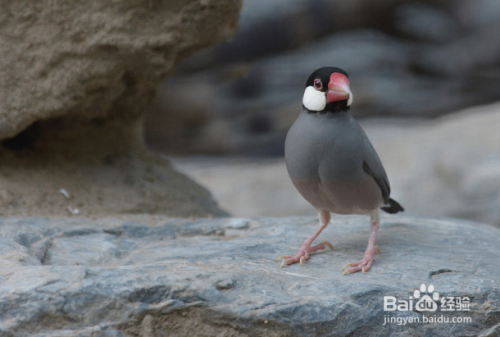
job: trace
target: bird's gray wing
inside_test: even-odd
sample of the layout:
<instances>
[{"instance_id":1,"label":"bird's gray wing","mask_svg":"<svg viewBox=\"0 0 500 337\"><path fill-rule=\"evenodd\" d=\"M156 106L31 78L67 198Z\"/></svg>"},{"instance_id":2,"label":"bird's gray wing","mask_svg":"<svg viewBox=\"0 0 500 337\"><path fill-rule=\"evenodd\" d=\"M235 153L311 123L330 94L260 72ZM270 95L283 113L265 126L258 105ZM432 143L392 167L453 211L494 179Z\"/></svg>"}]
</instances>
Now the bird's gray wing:
<instances>
[{"instance_id":1,"label":"bird's gray wing","mask_svg":"<svg viewBox=\"0 0 500 337\"><path fill-rule=\"evenodd\" d=\"M382 192L383 199L385 204L389 203L390 191L391 193L389 181L387 175L378 155L370 141L364 132L360 127L360 130L363 136L364 145L363 152L363 170L372 177L380 188Z\"/></svg>"}]
</instances>

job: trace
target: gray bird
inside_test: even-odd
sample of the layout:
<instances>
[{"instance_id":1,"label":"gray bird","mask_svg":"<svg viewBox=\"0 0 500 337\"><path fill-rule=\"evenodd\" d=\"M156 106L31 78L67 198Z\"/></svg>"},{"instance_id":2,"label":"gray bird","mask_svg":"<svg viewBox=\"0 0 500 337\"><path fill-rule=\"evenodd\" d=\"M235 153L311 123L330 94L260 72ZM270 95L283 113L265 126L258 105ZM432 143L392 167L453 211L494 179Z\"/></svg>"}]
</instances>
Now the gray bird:
<instances>
[{"instance_id":1,"label":"gray bird","mask_svg":"<svg viewBox=\"0 0 500 337\"><path fill-rule=\"evenodd\" d=\"M349 79L346 72L337 67L324 67L313 72L307 81L302 103L304 107L298 118L288 132L285 143L286 166L292 182L303 197L318 210L320 222L318 229L305 241L296 255L279 257L276 261L284 259L280 267L309 259L309 254L332 246L328 241L312 246L313 242L330 221L330 212L341 214L366 214L370 215L371 229L367 248L362 260L356 263L347 264L342 270L348 268L343 274L368 271L372 265L374 254L380 251L375 242L380 220L378 208L390 213L396 213L404 210L402 206L390 197L390 187L387 175L377 153L365 133L349 111L353 98L349 85Z\"/></svg>"}]
</instances>

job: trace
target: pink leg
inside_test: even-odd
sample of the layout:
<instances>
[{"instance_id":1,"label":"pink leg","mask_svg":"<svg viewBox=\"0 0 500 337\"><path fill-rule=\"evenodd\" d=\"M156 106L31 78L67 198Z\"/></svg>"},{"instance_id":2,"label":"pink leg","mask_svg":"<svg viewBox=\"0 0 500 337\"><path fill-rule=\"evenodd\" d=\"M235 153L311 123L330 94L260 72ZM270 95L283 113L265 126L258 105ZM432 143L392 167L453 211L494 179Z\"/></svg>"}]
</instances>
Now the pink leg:
<instances>
[{"instance_id":1,"label":"pink leg","mask_svg":"<svg viewBox=\"0 0 500 337\"><path fill-rule=\"evenodd\" d=\"M373 263L374 256L377 252L380 253L380 250L378 246L375 246L376 235L379 228L380 219L378 214L378 210L376 210L370 214L371 228L368 244L364 256L362 260L356 263L352 263L345 265L342 269L343 272L348 266L349 268L342 275L351 274L360 271L364 273L370 269Z\"/></svg>"},{"instance_id":2,"label":"pink leg","mask_svg":"<svg viewBox=\"0 0 500 337\"><path fill-rule=\"evenodd\" d=\"M332 245L326 241L311 247L312 242L317 238L322 231L328 224L330 220L330 212L324 210L320 210L319 215L320 221L318 229L312 233L312 234L302 245L299 251L296 255L292 256L282 256L276 259L275 261L282 259L284 259L279 267L283 267L284 265L288 265L299 262L302 266L302 262L309 259L309 254L316 251L325 249L326 245L331 249L333 249Z\"/></svg>"}]
</instances>

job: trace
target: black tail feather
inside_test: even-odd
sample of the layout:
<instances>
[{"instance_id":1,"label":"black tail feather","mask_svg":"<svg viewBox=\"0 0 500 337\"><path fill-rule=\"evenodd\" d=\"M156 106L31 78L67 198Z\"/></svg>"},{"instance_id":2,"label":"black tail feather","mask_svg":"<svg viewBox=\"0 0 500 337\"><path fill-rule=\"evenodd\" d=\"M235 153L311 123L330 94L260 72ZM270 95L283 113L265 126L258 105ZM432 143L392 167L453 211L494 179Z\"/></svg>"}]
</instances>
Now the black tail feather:
<instances>
[{"instance_id":1,"label":"black tail feather","mask_svg":"<svg viewBox=\"0 0 500 337\"><path fill-rule=\"evenodd\" d=\"M390 205L382 207L381 208L382 210L388 213L393 214L404 211L404 209L398 202L391 198L389 198L388 203Z\"/></svg>"}]
</instances>

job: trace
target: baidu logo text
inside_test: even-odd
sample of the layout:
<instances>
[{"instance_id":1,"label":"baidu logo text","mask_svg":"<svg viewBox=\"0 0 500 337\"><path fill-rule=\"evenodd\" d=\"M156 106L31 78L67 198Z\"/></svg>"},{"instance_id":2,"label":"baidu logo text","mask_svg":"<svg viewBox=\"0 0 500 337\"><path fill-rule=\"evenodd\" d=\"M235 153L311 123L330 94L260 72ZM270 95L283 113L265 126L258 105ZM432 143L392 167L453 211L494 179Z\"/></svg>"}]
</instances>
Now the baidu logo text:
<instances>
[{"instance_id":1,"label":"baidu logo text","mask_svg":"<svg viewBox=\"0 0 500 337\"><path fill-rule=\"evenodd\" d=\"M462 297L455 296L455 297L440 297L439 293L435 291L435 289L433 285L426 286L425 284L421 284L419 290L414 290L413 296L409 296L409 300L399 300L392 296L384 296L384 311L417 311L422 312L426 311L431 312L435 312L438 308L440 302L441 311L470 311L470 298L466 296Z\"/></svg>"}]
</instances>

